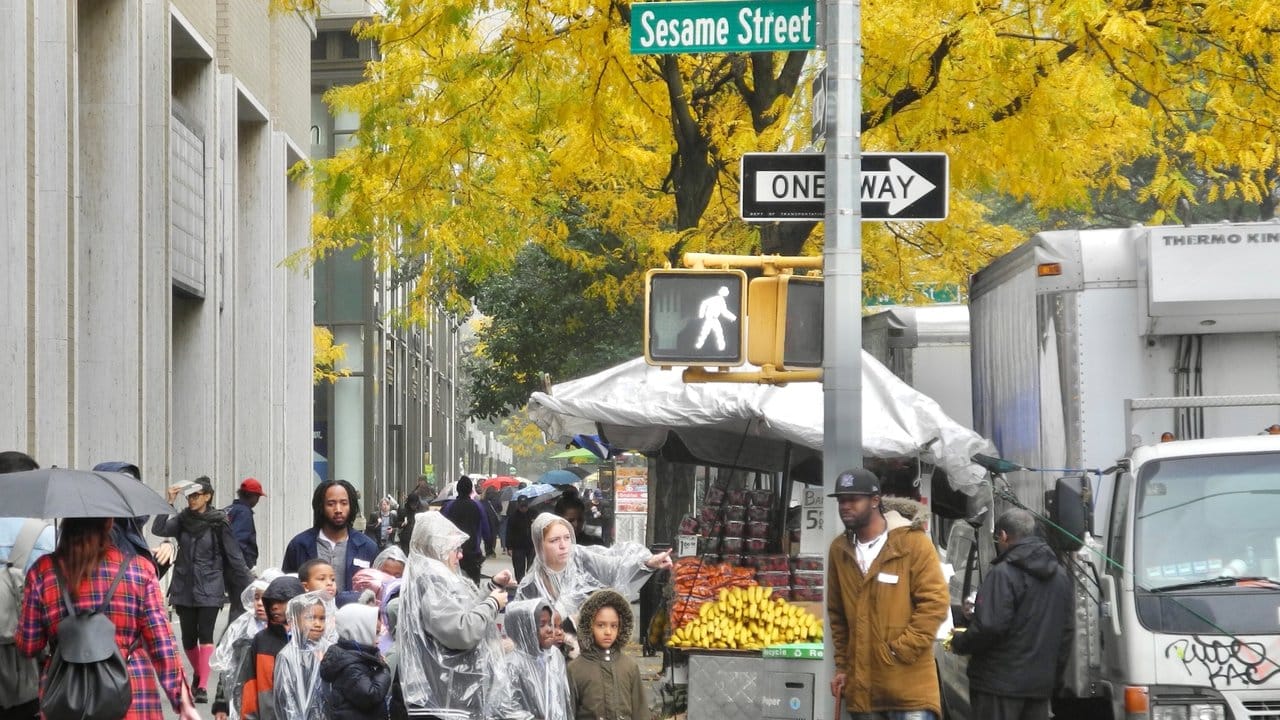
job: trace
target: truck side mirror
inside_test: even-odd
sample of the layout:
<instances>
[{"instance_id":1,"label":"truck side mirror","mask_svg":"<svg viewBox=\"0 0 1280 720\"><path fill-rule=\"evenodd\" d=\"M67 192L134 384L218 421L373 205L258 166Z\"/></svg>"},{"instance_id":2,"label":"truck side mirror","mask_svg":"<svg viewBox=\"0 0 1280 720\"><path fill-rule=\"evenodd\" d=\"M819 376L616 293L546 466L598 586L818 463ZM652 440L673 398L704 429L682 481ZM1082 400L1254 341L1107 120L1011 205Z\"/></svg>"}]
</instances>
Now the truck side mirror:
<instances>
[{"instance_id":1,"label":"truck side mirror","mask_svg":"<svg viewBox=\"0 0 1280 720\"><path fill-rule=\"evenodd\" d=\"M1059 550L1067 552L1075 552L1083 546L1084 535L1090 530L1091 485L1088 476L1065 476L1056 481L1054 489L1046 492L1045 504L1049 518L1056 527L1048 528L1048 540L1050 545Z\"/></svg>"}]
</instances>

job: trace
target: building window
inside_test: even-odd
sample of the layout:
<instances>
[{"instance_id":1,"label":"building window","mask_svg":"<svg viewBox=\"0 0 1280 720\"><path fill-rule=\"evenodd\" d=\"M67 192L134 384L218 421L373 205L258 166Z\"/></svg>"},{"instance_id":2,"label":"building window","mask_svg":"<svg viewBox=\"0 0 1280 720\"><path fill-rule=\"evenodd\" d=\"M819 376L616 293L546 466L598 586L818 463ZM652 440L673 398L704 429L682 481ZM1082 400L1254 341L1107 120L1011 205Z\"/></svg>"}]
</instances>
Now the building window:
<instances>
[{"instance_id":1,"label":"building window","mask_svg":"<svg viewBox=\"0 0 1280 720\"><path fill-rule=\"evenodd\" d=\"M170 126L170 197L171 275L174 286L185 293L198 298L205 297L205 146L203 134L194 123L183 121L175 101Z\"/></svg>"},{"instance_id":2,"label":"building window","mask_svg":"<svg viewBox=\"0 0 1280 720\"><path fill-rule=\"evenodd\" d=\"M359 39L349 32L338 33L340 38L340 59L360 59L360 54Z\"/></svg>"}]
</instances>

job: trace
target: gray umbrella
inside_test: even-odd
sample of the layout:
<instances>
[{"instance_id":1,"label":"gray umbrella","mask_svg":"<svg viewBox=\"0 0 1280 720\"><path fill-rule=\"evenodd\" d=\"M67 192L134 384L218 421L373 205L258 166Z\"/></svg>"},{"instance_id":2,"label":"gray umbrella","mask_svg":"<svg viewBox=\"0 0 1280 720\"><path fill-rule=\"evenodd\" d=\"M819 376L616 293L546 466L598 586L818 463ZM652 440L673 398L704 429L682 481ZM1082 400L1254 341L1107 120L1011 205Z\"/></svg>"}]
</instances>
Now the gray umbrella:
<instances>
[{"instance_id":1,"label":"gray umbrella","mask_svg":"<svg viewBox=\"0 0 1280 720\"><path fill-rule=\"evenodd\" d=\"M86 471L67 468L45 468L36 470L0 475L0 512L7 517L51 518L96 517L132 517L150 515L170 515L177 512L163 497L150 487L130 475L114 472Z\"/></svg>"}]
</instances>

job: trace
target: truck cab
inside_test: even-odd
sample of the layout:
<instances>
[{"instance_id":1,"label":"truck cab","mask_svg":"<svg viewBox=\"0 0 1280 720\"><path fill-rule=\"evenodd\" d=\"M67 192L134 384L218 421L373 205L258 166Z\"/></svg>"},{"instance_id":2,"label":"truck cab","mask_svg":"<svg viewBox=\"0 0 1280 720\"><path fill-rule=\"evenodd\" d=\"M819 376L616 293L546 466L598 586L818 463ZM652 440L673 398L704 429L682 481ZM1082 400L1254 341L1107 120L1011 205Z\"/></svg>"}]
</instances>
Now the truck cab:
<instances>
[{"instance_id":1,"label":"truck cab","mask_svg":"<svg viewBox=\"0 0 1280 720\"><path fill-rule=\"evenodd\" d=\"M1098 681L1110 684L1114 717L1166 718L1235 718L1274 717L1280 696L1280 435L1257 436L1168 442L1136 448L1114 478L1107 535L1098 539L1102 553L1087 552L1087 560L1101 579L1099 622L1101 653Z\"/></svg>"}]
</instances>

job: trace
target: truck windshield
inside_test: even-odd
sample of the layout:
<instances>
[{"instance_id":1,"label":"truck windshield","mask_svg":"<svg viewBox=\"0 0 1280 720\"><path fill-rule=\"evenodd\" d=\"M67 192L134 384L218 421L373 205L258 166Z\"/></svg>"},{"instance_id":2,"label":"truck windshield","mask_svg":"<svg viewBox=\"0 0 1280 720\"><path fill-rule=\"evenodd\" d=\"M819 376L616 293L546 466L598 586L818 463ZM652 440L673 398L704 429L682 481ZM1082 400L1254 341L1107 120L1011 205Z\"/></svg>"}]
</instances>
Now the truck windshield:
<instances>
[{"instance_id":1,"label":"truck windshield","mask_svg":"<svg viewBox=\"0 0 1280 720\"><path fill-rule=\"evenodd\" d=\"M1277 560L1280 555L1280 453L1254 453L1167 459L1149 462L1140 469L1137 485L1134 576L1137 583L1149 590L1227 576L1280 579Z\"/></svg>"}]
</instances>

